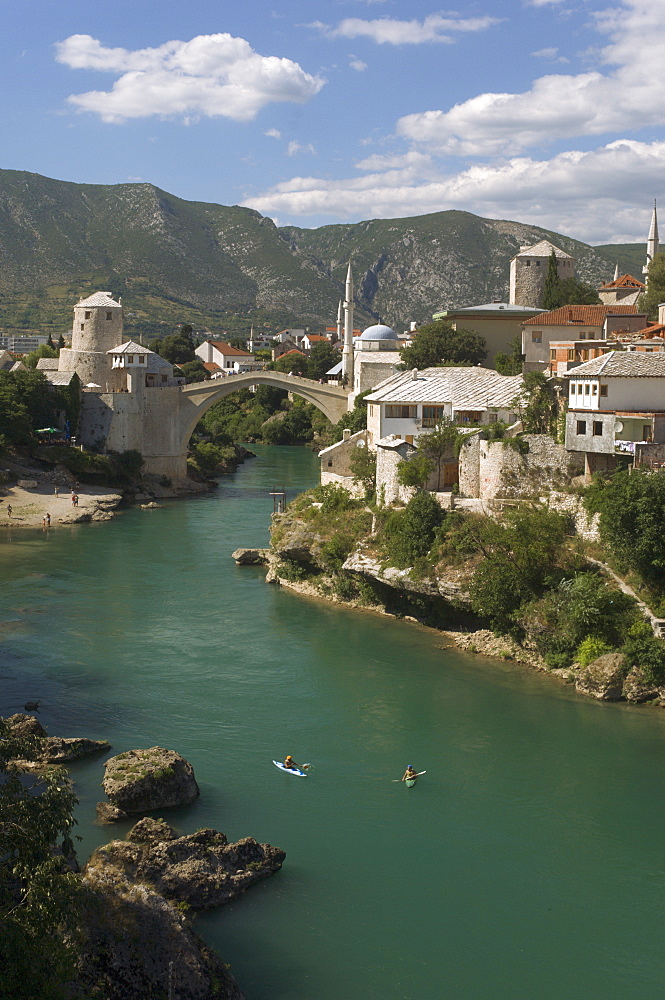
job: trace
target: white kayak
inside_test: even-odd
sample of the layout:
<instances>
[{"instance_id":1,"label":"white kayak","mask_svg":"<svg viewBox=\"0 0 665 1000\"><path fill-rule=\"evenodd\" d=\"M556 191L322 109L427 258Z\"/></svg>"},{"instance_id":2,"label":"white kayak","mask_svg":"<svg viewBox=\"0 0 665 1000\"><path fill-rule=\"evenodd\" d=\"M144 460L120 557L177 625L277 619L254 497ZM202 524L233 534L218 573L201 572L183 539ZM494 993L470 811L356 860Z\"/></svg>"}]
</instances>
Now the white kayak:
<instances>
[{"instance_id":1,"label":"white kayak","mask_svg":"<svg viewBox=\"0 0 665 1000\"><path fill-rule=\"evenodd\" d=\"M281 770L287 773L292 774L299 776L305 777L307 776L306 772L297 768L289 768L285 767L283 763L277 760L273 760L273 764Z\"/></svg>"}]
</instances>

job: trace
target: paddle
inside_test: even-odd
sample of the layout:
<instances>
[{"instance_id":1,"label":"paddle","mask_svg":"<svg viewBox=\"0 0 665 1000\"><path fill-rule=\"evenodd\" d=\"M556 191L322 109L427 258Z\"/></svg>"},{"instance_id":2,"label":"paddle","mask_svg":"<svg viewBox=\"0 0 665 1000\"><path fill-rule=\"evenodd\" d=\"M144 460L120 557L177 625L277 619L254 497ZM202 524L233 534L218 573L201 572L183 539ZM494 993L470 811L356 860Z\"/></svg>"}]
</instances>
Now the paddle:
<instances>
[{"instance_id":1,"label":"paddle","mask_svg":"<svg viewBox=\"0 0 665 1000\"><path fill-rule=\"evenodd\" d=\"M427 771L425 770L421 772L418 772L415 774L410 777L413 778L421 775L427 773ZM391 779L392 782L398 782L407 779Z\"/></svg>"}]
</instances>

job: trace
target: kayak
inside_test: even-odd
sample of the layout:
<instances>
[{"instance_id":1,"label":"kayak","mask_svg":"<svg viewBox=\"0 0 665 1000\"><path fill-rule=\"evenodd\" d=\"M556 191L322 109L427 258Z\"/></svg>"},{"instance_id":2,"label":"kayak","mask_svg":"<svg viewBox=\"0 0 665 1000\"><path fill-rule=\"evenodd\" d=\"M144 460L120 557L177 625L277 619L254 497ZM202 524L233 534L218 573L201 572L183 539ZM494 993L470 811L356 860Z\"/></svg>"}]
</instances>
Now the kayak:
<instances>
[{"instance_id":1,"label":"kayak","mask_svg":"<svg viewBox=\"0 0 665 1000\"><path fill-rule=\"evenodd\" d=\"M299 776L305 777L307 776L306 772L301 770L297 768L289 768L285 767L283 763L277 760L273 760L273 764L281 770L287 773L292 774Z\"/></svg>"},{"instance_id":2,"label":"kayak","mask_svg":"<svg viewBox=\"0 0 665 1000\"><path fill-rule=\"evenodd\" d=\"M405 779L405 783L407 788L411 788L412 787L416 784L417 780L417 775L416 777Z\"/></svg>"}]
</instances>

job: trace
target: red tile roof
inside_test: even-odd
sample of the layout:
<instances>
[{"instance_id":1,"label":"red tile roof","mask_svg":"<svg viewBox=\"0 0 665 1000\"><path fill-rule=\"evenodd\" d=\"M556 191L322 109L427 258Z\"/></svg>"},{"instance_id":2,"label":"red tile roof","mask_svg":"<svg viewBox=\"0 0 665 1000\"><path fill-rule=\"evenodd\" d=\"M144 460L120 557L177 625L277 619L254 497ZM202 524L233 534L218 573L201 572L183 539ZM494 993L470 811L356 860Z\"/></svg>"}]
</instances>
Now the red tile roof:
<instances>
[{"instance_id":1,"label":"red tile roof","mask_svg":"<svg viewBox=\"0 0 665 1000\"><path fill-rule=\"evenodd\" d=\"M624 288L646 288L645 284L631 275L627 274L624 274L617 279L602 285L600 290L606 290Z\"/></svg>"},{"instance_id":2,"label":"red tile roof","mask_svg":"<svg viewBox=\"0 0 665 1000\"><path fill-rule=\"evenodd\" d=\"M212 372L222 370L218 364L214 362L202 362L204 368L208 371Z\"/></svg>"},{"instance_id":3,"label":"red tile roof","mask_svg":"<svg viewBox=\"0 0 665 1000\"><path fill-rule=\"evenodd\" d=\"M278 360L282 358L287 356L296 354L302 357L308 357L301 350L293 349L288 351L281 355Z\"/></svg>"},{"instance_id":4,"label":"red tile roof","mask_svg":"<svg viewBox=\"0 0 665 1000\"><path fill-rule=\"evenodd\" d=\"M534 317L525 321L523 325L528 326L555 326L559 325L566 326L573 325L596 326L601 327L608 315L636 315L638 311L635 305L618 305L567 305L551 311L541 313Z\"/></svg>"},{"instance_id":5,"label":"red tile roof","mask_svg":"<svg viewBox=\"0 0 665 1000\"><path fill-rule=\"evenodd\" d=\"M307 339L311 342L328 342L328 338L324 336L320 335L313 335L307 334Z\"/></svg>"},{"instance_id":6,"label":"red tile roof","mask_svg":"<svg viewBox=\"0 0 665 1000\"><path fill-rule=\"evenodd\" d=\"M248 352L231 346L228 342L212 341L207 341L221 353L226 356L237 356L252 357Z\"/></svg>"}]
</instances>

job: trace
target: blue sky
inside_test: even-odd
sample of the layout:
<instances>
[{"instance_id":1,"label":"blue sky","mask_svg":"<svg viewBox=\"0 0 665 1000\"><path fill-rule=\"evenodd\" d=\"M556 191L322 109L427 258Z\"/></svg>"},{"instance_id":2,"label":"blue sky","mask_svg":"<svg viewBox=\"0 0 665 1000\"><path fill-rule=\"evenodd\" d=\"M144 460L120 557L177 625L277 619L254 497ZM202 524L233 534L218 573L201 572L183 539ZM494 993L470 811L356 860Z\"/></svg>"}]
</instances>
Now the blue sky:
<instances>
[{"instance_id":1,"label":"blue sky","mask_svg":"<svg viewBox=\"0 0 665 1000\"><path fill-rule=\"evenodd\" d=\"M592 243L644 241L654 198L665 199L665 4L660 0L616 0L612 6L581 0L472 0L452 9L421 0L194 0L20 0L0 0L2 167L32 171L65 180L93 183L148 181L185 199L248 205L282 225L313 226L375 218L402 217L449 209L541 225Z\"/></svg>"}]
</instances>

